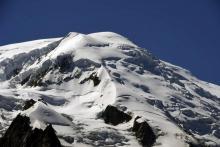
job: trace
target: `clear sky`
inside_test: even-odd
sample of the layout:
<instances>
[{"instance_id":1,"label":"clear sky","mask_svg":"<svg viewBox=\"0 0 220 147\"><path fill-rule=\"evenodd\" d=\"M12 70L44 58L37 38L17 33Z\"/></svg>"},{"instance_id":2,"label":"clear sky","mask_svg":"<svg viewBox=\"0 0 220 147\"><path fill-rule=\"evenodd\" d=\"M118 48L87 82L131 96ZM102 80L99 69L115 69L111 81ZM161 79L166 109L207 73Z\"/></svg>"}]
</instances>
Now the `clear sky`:
<instances>
[{"instance_id":1,"label":"clear sky","mask_svg":"<svg viewBox=\"0 0 220 147\"><path fill-rule=\"evenodd\" d=\"M149 49L155 55L161 59L186 68L190 70L195 75L201 79L211 82L216 83L220 85L220 0L0 0L0 45L44 38L65 36L70 31L74 32L89 33L101 31L111 31L116 32L125 36L140 46Z\"/></svg>"}]
</instances>

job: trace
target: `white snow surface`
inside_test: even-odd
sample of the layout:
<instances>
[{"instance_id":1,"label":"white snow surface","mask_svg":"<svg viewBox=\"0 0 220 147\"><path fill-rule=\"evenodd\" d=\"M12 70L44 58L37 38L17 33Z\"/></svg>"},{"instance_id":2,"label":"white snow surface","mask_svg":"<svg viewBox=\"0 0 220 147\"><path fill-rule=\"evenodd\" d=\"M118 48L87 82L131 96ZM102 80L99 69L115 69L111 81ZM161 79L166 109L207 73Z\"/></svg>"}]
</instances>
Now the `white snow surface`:
<instances>
[{"instance_id":1,"label":"white snow surface","mask_svg":"<svg viewBox=\"0 0 220 147\"><path fill-rule=\"evenodd\" d=\"M197 140L207 145L220 146L220 86L202 81L193 76L188 70L182 68L163 61L155 57L147 50L139 47L121 35L111 32L103 32L88 34L82 34L73 32L62 38L47 39L8 45L0 47L0 108L1 112L0 121L0 134L3 134L14 117L19 113L29 116L33 127L44 129L47 124L52 124L56 131L59 138L64 146L127 146L136 147L141 146L135 137L133 132L129 131L136 116L141 116L143 120L147 121L154 131L157 136L155 147L185 147L189 146L187 142L196 142ZM119 108L125 109L132 114L132 121L114 126L105 124L103 120L96 116L109 105L113 105ZM33 99L37 101L32 107L24 111L19 108L23 102L29 99ZM90 79L91 75L97 76L100 81L97 85ZM74 143L66 142L63 138L67 136L74 137ZM42 103L39 99L43 99L47 104Z\"/></svg>"}]
</instances>

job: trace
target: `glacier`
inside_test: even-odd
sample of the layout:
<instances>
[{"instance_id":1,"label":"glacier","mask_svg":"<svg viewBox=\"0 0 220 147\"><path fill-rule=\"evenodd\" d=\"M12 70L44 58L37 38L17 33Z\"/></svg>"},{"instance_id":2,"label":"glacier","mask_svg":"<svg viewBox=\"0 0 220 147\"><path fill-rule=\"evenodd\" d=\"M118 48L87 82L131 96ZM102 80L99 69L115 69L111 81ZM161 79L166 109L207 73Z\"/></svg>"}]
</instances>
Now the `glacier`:
<instances>
[{"instance_id":1,"label":"glacier","mask_svg":"<svg viewBox=\"0 0 220 147\"><path fill-rule=\"evenodd\" d=\"M140 116L142 120L147 122L152 129L156 136L156 140L152 146L157 147L192 147L192 145L217 147L220 146L220 86L200 80L194 76L190 71L161 60L153 55L149 50L140 47L121 35L111 32L102 32L87 34L72 32L64 37L38 40L1 46L0 49L0 135L3 136L13 119L19 114L29 117L33 128L45 129L47 125L51 124L56 131L56 133L62 145L67 147L76 146L129 146L134 147L143 146L131 130L136 117ZM99 116L109 104L131 116L131 120L116 125L108 124ZM37 102L27 110L22 110L23 102L32 99ZM65 137L70 137L75 138L73 142L68 141Z\"/></svg>"}]
</instances>

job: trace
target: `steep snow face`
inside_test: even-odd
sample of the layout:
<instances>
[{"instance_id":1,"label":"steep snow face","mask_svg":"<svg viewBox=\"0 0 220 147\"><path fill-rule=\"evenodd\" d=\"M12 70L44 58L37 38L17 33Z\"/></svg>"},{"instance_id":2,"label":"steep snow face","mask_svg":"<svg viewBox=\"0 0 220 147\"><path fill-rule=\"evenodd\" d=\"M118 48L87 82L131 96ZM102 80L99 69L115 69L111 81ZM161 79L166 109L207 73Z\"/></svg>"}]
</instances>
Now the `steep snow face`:
<instances>
[{"instance_id":1,"label":"steep snow face","mask_svg":"<svg viewBox=\"0 0 220 147\"><path fill-rule=\"evenodd\" d=\"M59 41L58 40L60 39L47 39L43 40L40 40L22 43L9 45L0 47L0 81L4 81L9 79L13 76L14 76L22 70L26 70L25 69L26 66L30 66L35 61L40 58L44 55L51 51L52 49L56 47Z\"/></svg>"},{"instance_id":2,"label":"steep snow face","mask_svg":"<svg viewBox=\"0 0 220 147\"><path fill-rule=\"evenodd\" d=\"M132 126L135 117L140 116L147 121L154 131L157 137L154 147L187 147L190 143L199 141L204 144L209 145L216 146L220 145L220 87L216 85L204 82L196 78L188 71L182 68L160 60L154 56L145 49L139 47L124 37L118 34L110 32L104 32L88 34L82 34L73 32L62 38L40 40L4 46L0 47L0 100L3 105L0 104L2 114L0 118L1 123L0 129L3 133L9 122L19 113L29 116L33 127L44 128L48 123L53 124L63 145L68 146L78 145L107 146L140 146L133 133L129 131ZM132 115L133 119L129 122L114 126L106 124L97 116L105 109L107 105L113 105ZM29 109L23 112L20 110L23 101L28 99L41 100L45 101L47 105L43 103L39 102ZM74 137L75 142L70 142L65 137Z\"/></svg>"},{"instance_id":3,"label":"steep snow face","mask_svg":"<svg viewBox=\"0 0 220 147\"><path fill-rule=\"evenodd\" d=\"M27 110L21 113L24 115L28 116L30 119L31 123L33 126L33 128L41 128L45 129L47 125L47 124L51 124L64 126L68 126L72 125L72 122L60 114L46 106L47 105L41 102L37 102L36 104Z\"/></svg>"}]
</instances>

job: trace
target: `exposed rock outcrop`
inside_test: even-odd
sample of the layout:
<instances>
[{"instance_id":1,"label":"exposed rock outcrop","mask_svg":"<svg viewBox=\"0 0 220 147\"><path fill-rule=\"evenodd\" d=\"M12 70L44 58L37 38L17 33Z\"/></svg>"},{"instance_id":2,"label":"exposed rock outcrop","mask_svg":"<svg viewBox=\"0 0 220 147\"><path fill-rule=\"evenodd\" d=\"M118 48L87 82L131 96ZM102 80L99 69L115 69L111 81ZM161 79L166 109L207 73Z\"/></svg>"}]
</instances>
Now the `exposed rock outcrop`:
<instances>
[{"instance_id":1,"label":"exposed rock outcrop","mask_svg":"<svg viewBox=\"0 0 220 147\"><path fill-rule=\"evenodd\" d=\"M53 125L48 125L45 130L35 128L34 131L30 125L30 120L28 117L20 115L18 115L13 121L3 137L0 140L0 146L3 147L61 147L60 141L58 139L52 126Z\"/></svg>"},{"instance_id":2,"label":"exposed rock outcrop","mask_svg":"<svg viewBox=\"0 0 220 147\"><path fill-rule=\"evenodd\" d=\"M135 136L139 139L140 143L145 147L151 147L154 143L156 140L156 136L153 131L152 129L147 122L141 119L141 117L137 116L135 119L132 130L135 132Z\"/></svg>"},{"instance_id":3,"label":"exposed rock outcrop","mask_svg":"<svg viewBox=\"0 0 220 147\"><path fill-rule=\"evenodd\" d=\"M35 100L31 99L26 101L25 100L23 108L21 109L26 110L33 106L36 102Z\"/></svg>"},{"instance_id":4,"label":"exposed rock outcrop","mask_svg":"<svg viewBox=\"0 0 220 147\"><path fill-rule=\"evenodd\" d=\"M99 84L101 81L97 75L96 73L92 73L88 78L86 78L80 82L80 84L84 84L86 82L90 80L92 80L94 85L95 86L99 85Z\"/></svg>"},{"instance_id":5,"label":"exposed rock outcrop","mask_svg":"<svg viewBox=\"0 0 220 147\"><path fill-rule=\"evenodd\" d=\"M123 111L119 110L115 107L110 105L108 105L105 110L102 114L102 118L104 119L105 123L111 124L113 125L117 125L121 123L130 121L133 118L128 114L124 113Z\"/></svg>"}]
</instances>

